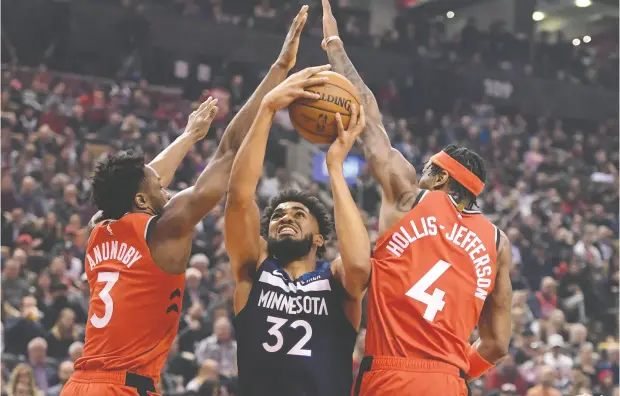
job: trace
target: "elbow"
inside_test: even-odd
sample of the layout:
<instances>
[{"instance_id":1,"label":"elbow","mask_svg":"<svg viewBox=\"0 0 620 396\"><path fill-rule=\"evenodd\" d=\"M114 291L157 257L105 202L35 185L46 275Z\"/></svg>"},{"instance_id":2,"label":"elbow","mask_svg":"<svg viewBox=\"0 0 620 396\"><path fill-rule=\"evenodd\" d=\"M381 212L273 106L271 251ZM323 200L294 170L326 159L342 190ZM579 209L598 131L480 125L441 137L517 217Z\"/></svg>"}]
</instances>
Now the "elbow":
<instances>
[{"instance_id":1,"label":"elbow","mask_svg":"<svg viewBox=\"0 0 620 396\"><path fill-rule=\"evenodd\" d=\"M509 341L507 342L497 342L494 349L495 354L497 357L496 361L501 359L508 355L509 351Z\"/></svg>"},{"instance_id":2,"label":"elbow","mask_svg":"<svg viewBox=\"0 0 620 396\"><path fill-rule=\"evenodd\" d=\"M509 341L501 340L493 340L489 348L488 357L495 363L507 356L509 352Z\"/></svg>"}]
</instances>

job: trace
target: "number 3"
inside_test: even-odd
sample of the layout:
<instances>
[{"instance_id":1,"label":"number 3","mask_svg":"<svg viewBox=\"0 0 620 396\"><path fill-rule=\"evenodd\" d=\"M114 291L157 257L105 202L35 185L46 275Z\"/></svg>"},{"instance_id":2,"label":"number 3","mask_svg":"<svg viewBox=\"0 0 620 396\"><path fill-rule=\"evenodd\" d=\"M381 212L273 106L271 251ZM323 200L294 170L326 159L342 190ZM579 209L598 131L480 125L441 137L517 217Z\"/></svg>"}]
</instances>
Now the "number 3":
<instances>
[{"instance_id":1,"label":"number 3","mask_svg":"<svg viewBox=\"0 0 620 396\"><path fill-rule=\"evenodd\" d=\"M442 311L445 305L443 298L445 296L445 292L441 289L435 288L432 295L426 292L431 285L435 282L450 268L451 264L444 261L440 260L405 294L410 297L427 305L423 317L432 323L438 311Z\"/></svg>"},{"instance_id":2,"label":"number 3","mask_svg":"<svg viewBox=\"0 0 620 396\"><path fill-rule=\"evenodd\" d=\"M303 320L297 320L290 324L291 328L303 327L306 331L304 336L293 346L287 354L301 356L311 356L311 350L302 348L312 337L312 329L309 323ZM268 334L272 335L276 337L276 341L275 345L269 345L266 341L262 344L265 350L271 353L276 352L282 348L284 342L282 334L279 330L287 321L286 319L269 316L267 318L267 322L275 324L269 329Z\"/></svg>"},{"instance_id":3,"label":"number 3","mask_svg":"<svg viewBox=\"0 0 620 396\"><path fill-rule=\"evenodd\" d=\"M104 328L109 322L113 313L114 304L112 298L109 294L114 285L118 280L119 276L119 272L102 272L98 274L97 282L106 282L106 284L98 295L99 295L105 306L105 310L103 318L100 317L95 313L91 316L90 321L93 326L97 328Z\"/></svg>"}]
</instances>

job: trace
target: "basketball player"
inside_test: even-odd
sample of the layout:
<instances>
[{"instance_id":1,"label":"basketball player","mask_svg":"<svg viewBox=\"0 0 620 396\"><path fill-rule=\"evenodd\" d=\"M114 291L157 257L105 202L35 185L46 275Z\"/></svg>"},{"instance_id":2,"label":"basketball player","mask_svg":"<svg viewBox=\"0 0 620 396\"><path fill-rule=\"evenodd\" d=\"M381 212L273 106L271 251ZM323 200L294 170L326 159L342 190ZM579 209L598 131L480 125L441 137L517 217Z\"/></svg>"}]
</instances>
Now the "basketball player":
<instances>
[{"instance_id":1,"label":"basketball player","mask_svg":"<svg viewBox=\"0 0 620 396\"><path fill-rule=\"evenodd\" d=\"M320 260L332 229L332 223L328 212L318 199L303 192L291 190L282 192L272 199L261 218L254 197L262 170L269 130L276 111L287 106L296 98L319 98L318 94L303 90L307 87L326 82L326 78L311 78L315 73L329 69L329 66L309 68L291 76L266 96L257 117L234 162L227 197L225 216L226 245L236 281L234 305L238 360L240 394L247 396L339 396L349 393L352 382L352 353L361 317L361 303L368 278L370 245L363 221L350 194L342 173L342 163L355 138L364 128L363 113L352 115L348 132L340 127L340 136L328 151L327 160L334 191L335 219L341 257L330 263Z\"/></svg>"},{"instance_id":2,"label":"basketball player","mask_svg":"<svg viewBox=\"0 0 620 396\"><path fill-rule=\"evenodd\" d=\"M101 214L91 233L86 252L86 273L91 289L91 296L84 354L75 364L76 372L61 392L63 396L153 395L166 357L177 332L184 288L185 273L195 226L224 197L234 157L257 112L264 95L285 79L289 70L294 67L301 29L308 9L304 6L292 25L280 55L260 85L228 127L213 159L199 177L194 186L182 191L169 200L165 188L172 179L176 169L192 145L204 137L217 110L217 100L209 99L190 116L185 132L150 164L145 166L142 155L124 152L109 155L96 169L93 179L93 199Z\"/></svg>"},{"instance_id":3,"label":"basketball player","mask_svg":"<svg viewBox=\"0 0 620 396\"><path fill-rule=\"evenodd\" d=\"M480 376L506 354L511 334L510 310L512 293L510 280L511 250L507 237L476 210L476 198L483 189L486 175L483 161L479 155L465 148L450 146L433 156L425 166L419 184L414 167L389 143L376 101L370 89L365 85L346 54L328 0L323 0L323 46L335 71L344 75L356 86L367 113L367 126L360 139L371 170L383 190L379 226L381 235L377 241L372 263L372 275L370 281L368 326L366 336L366 353L353 391L354 395L465 395L467 391L463 377L469 380ZM467 342L477 323L480 339L471 346Z\"/></svg>"}]
</instances>

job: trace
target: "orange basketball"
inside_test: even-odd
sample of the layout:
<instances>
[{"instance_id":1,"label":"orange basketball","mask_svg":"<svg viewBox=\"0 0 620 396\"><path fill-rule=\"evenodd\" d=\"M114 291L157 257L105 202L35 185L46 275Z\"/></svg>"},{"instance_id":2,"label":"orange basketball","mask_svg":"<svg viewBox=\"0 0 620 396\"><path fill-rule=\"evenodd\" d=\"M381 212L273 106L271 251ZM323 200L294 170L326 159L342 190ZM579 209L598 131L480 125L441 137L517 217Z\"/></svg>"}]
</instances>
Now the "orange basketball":
<instances>
[{"instance_id":1,"label":"orange basketball","mask_svg":"<svg viewBox=\"0 0 620 396\"><path fill-rule=\"evenodd\" d=\"M334 141L337 136L336 113L340 113L344 128L348 127L351 114L351 104L355 104L359 110L359 96L356 89L350 81L340 74L329 71L317 73L316 77L327 77L329 81L324 84L310 87L306 90L320 94L321 98L317 100L309 99L298 99L289 106L289 115L295 129L306 139L316 144L328 144Z\"/></svg>"}]
</instances>

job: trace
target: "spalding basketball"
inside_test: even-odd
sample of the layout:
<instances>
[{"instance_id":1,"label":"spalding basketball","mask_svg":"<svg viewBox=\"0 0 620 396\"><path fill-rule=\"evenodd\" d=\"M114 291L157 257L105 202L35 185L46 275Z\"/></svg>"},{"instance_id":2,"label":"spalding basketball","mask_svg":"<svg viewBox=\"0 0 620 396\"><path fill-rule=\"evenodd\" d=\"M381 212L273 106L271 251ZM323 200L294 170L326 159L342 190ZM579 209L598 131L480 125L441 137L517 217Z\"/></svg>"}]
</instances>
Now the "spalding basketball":
<instances>
[{"instance_id":1,"label":"spalding basketball","mask_svg":"<svg viewBox=\"0 0 620 396\"><path fill-rule=\"evenodd\" d=\"M298 99L289 106L289 115L295 129L306 139L316 144L328 144L334 141L337 135L336 113L340 113L344 128L348 128L351 112L351 105L355 104L359 110L359 96L356 89L350 81L340 74L328 70L314 75L318 77L327 77L329 81L322 85L312 86L306 89L321 95L320 99Z\"/></svg>"}]
</instances>

